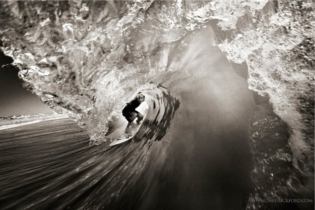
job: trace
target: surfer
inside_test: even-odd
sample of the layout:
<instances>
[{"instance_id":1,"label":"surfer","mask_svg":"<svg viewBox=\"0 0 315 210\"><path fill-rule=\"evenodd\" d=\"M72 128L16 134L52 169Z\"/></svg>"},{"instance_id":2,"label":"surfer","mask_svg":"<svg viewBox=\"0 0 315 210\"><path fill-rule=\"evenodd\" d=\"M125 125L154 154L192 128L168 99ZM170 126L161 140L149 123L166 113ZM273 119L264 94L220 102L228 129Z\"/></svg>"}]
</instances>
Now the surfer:
<instances>
[{"instance_id":1,"label":"surfer","mask_svg":"<svg viewBox=\"0 0 315 210\"><path fill-rule=\"evenodd\" d=\"M129 123L133 122L135 119L136 117L137 119L137 123L140 123L143 118L143 115L137 111L135 110L145 99L145 95L140 92L139 92L133 100L128 103L127 104L124 108L122 112L123 116L126 118Z\"/></svg>"}]
</instances>

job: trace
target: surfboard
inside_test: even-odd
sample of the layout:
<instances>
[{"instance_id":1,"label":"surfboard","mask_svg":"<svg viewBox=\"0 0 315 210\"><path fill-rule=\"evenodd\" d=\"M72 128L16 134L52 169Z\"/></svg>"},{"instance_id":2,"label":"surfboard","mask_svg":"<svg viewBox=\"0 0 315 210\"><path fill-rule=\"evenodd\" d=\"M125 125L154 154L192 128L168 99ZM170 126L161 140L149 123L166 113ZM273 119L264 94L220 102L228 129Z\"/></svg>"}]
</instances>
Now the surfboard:
<instances>
[{"instance_id":1,"label":"surfboard","mask_svg":"<svg viewBox=\"0 0 315 210\"><path fill-rule=\"evenodd\" d=\"M111 142L112 143L108 146L113 146L121 144L130 140L134 137L139 130L141 126L144 121L143 119L138 125L136 122L133 122L129 123L126 129L124 134L120 137ZM145 116L144 117L145 119Z\"/></svg>"}]
</instances>

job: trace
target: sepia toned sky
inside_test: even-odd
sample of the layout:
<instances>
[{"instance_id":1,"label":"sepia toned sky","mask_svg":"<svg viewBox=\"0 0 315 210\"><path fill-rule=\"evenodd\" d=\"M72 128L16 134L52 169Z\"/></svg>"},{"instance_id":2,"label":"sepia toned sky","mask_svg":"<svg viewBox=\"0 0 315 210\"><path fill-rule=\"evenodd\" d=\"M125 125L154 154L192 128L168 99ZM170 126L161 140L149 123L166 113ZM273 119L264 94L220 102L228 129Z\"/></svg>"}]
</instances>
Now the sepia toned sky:
<instances>
[{"instance_id":1,"label":"sepia toned sky","mask_svg":"<svg viewBox=\"0 0 315 210\"><path fill-rule=\"evenodd\" d=\"M36 114L42 113L47 114L52 114L53 112L47 105L43 104L37 96L26 90L22 86L22 80L18 76L18 69L14 68L0 68L0 117L3 117L15 115ZM11 58L6 56L0 51L0 66L8 63L13 62Z\"/></svg>"}]
</instances>

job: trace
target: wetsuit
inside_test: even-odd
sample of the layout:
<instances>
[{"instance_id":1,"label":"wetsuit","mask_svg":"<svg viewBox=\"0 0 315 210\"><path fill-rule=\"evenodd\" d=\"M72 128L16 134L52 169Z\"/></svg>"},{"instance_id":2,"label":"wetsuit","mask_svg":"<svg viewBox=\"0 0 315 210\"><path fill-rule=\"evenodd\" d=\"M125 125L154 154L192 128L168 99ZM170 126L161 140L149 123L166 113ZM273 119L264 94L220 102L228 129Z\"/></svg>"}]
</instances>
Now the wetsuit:
<instances>
[{"instance_id":1,"label":"wetsuit","mask_svg":"<svg viewBox=\"0 0 315 210\"><path fill-rule=\"evenodd\" d=\"M130 115L134 112L137 116L139 113L139 112L135 110L141 103L139 103L137 99L135 99L133 100L126 105L122 112L123 116L129 121L127 122L131 122L136 118L132 118L132 115Z\"/></svg>"}]
</instances>

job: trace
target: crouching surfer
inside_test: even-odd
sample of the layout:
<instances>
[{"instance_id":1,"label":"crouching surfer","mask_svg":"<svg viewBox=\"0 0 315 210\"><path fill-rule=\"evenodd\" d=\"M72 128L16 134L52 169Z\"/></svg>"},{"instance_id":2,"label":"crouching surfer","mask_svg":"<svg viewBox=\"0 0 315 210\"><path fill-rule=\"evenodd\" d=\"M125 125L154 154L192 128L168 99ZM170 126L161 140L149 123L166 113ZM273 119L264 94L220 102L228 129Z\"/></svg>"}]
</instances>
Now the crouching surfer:
<instances>
[{"instance_id":1,"label":"crouching surfer","mask_svg":"<svg viewBox=\"0 0 315 210\"><path fill-rule=\"evenodd\" d=\"M128 103L127 104L122 111L123 116L126 118L129 123L129 124L135 120L136 117L138 125L143 119L143 115L137 111L136 110L136 109L141 103L145 101L145 95L140 92L139 92L133 100Z\"/></svg>"}]
</instances>

